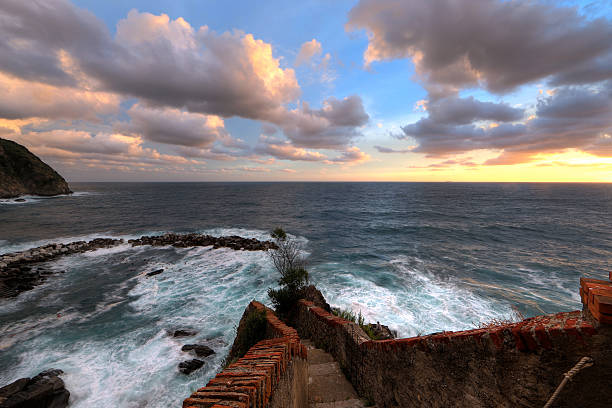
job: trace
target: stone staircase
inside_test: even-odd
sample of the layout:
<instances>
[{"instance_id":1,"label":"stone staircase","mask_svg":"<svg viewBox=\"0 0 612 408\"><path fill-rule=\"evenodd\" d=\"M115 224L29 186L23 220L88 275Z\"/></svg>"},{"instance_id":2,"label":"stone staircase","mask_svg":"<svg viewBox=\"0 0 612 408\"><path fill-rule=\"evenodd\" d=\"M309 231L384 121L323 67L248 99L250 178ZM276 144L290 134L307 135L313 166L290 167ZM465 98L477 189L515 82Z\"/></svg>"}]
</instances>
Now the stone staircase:
<instances>
[{"instance_id":1,"label":"stone staircase","mask_svg":"<svg viewBox=\"0 0 612 408\"><path fill-rule=\"evenodd\" d=\"M309 408L359 408L367 406L365 402L360 400L352 385L346 378L340 369L339 365L329 353L315 347L313 343L309 340L304 339L300 342L307 347L308 373L308 386Z\"/></svg>"}]
</instances>

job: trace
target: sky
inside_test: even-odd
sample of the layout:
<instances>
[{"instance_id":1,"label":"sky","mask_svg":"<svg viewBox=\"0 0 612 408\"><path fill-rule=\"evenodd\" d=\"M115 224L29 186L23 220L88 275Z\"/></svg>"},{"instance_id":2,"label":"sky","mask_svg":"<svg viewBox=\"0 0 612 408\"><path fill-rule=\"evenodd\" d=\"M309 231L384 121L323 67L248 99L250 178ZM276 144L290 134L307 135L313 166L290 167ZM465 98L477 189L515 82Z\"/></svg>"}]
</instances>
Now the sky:
<instances>
[{"instance_id":1,"label":"sky","mask_svg":"<svg viewBox=\"0 0 612 408\"><path fill-rule=\"evenodd\" d=\"M0 4L0 137L22 143L70 181L495 181L612 182L612 0L589 1L561 0L344 0L262 1L2 0Z\"/></svg>"}]
</instances>

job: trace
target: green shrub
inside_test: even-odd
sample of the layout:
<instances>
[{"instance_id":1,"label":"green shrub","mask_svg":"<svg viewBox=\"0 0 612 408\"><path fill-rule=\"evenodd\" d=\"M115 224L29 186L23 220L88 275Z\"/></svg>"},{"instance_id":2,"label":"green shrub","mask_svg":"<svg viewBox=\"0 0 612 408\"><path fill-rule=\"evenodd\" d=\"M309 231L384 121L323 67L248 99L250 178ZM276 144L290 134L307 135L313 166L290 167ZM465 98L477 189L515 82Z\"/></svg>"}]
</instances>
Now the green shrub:
<instances>
[{"instance_id":1,"label":"green shrub","mask_svg":"<svg viewBox=\"0 0 612 408\"><path fill-rule=\"evenodd\" d=\"M375 333L373 329L371 324L362 324L364 325L360 325L360 326L365 333L367 334L370 339L374 340L378 340L378 336Z\"/></svg>"},{"instance_id":2,"label":"green shrub","mask_svg":"<svg viewBox=\"0 0 612 408\"><path fill-rule=\"evenodd\" d=\"M277 227L271 234L275 241L277 249L268 251L272 260L276 270L280 273L281 277L278 281L280 288L276 289L268 288L268 295L272 302L277 313L281 315L287 315L301 297L309 281L308 273L305 267L305 259L301 256L299 248L296 242L289 238L283 228Z\"/></svg>"},{"instance_id":3,"label":"green shrub","mask_svg":"<svg viewBox=\"0 0 612 408\"><path fill-rule=\"evenodd\" d=\"M333 314L339 317L352 322L356 322L356 318L355 314L351 311L346 309L335 308L331 308Z\"/></svg>"},{"instance_id":4,"label":"green shrub","mask_svg":"<svg viewBox=\"0 0 612 408\"><path fill-rule=\"evenodd\" d=\"M362 314L360 310L357 316L350 310L338 308L332 308L332 314L333 314L344 319L358 324L364 332L368 335L371 340L377 340L378 338L371 324L366 324L365 319Z\"/></svg>"}]
</instances>

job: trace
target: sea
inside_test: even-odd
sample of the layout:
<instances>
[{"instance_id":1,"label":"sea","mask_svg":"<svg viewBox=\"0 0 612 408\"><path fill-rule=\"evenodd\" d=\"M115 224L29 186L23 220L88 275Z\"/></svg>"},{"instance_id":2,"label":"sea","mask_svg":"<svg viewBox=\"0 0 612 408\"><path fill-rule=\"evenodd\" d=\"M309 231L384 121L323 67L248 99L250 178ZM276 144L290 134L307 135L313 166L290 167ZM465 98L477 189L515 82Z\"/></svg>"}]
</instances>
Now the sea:
<instances>
[{"instance_id":1,"label":"sea","mask_svg":"<svg viewBox=\"0 0 612 408\"><path fill-rule=\"evenodd\" d=\"M73 195L48 198L27 196L24 203L0 199L0 255L46 244L108 237L129 239L145 235L192 232L270 239L270 230L280 225L298 242L308 262L309 278L323 293L331 305L361 313L367 321L388 325L403 337L449 330L464 330L489 322L514 319L519 311L524 317L580 309L579 277L606 278L612 269L612 184L480 183L72 183ZM49 368L63 369L71 407L175 407L195 389L202 386L219 370L245 306L254 299L270 304L266 292L279 278L267 253L210 248L136 247L126 245L63 257L45 265L56 272L42 285L13 299L0 299L0 386ZM188 375L178 373L177 364L192 357L180 350L184 343L206 344L216 351L200 370ZM179 328L195 329L199 334L191 338L172 338L167 331ZM162 268L164 273L148 278L145 273Z\"/></svg>"}]
</instances>

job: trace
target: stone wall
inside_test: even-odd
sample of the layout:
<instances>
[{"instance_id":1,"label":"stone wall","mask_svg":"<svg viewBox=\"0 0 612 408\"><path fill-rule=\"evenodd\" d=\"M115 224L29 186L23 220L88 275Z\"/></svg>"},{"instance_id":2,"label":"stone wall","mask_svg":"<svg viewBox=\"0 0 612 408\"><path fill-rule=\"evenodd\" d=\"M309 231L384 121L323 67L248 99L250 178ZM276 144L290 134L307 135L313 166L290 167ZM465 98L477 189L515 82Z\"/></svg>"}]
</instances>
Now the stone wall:
<instances>
[{"instance_id":1,"label":"stone wall","mask_svg":"<svg viewBox=\"0 0 612 408\"><path fill-rule=\"evenodd\" d=\"M308 404L307 388L308 384L307 361L307 351L305 346L301 344L296 330L286 325L269 309L260 303L252 301L246 310L265 310L267 323L266 334L267 339L260 341L250 348L247 353L218 374L204 387L199 389L183 402L183 408L221 408L225 407L242 408L258 408L262 407L279 408L306 408Z\"/></svg>"},{"instance_id":2,"label":"stone wall","mask_svg":"<svg viewBox=\"0 0 612 408\"><path fill-rule=\"evenodd\" d=\"M360 395L376 403L377 407L542 407L567 373L583 356L593 357L595 364L576 375L559 396L555 407L609 407L612 400L612 327L598 316L607 316L612 306L612 284L607 281L581 280L581 293L585 306L584 310L530 318L518 323L457 332L445 332L404 339L372 341L353 323L332 315L309 301L301 300L294 323L301 337L310 338L317 346L325 349L334 356Z\"/></svg>"}]
</instances>

